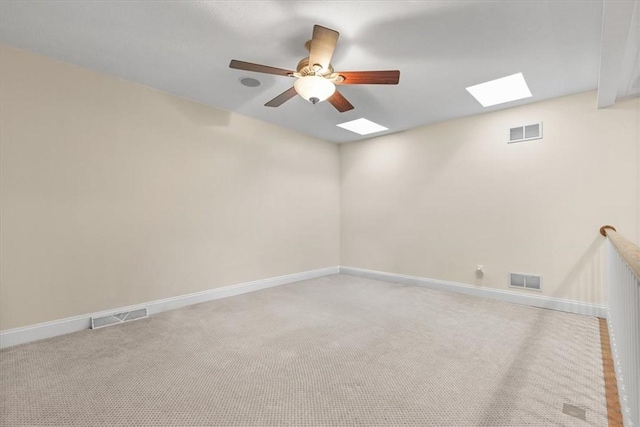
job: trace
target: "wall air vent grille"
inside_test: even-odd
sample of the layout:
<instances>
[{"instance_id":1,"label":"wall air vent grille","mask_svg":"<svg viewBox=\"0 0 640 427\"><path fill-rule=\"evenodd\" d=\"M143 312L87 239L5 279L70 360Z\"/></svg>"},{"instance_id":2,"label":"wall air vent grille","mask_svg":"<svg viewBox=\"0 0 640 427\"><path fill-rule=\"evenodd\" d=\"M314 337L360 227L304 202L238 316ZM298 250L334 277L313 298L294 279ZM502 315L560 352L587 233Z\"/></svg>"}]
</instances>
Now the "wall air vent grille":
<instances>
[{"instance_id":1,"label":"wall air vent grille","mask_svg":"<svg viewBox=\"0 0 640 427\"><path fill-rule=\"evenodd\" d=\"M509 286L517 288L535 290L542 291L542 281L540 276L526 274L520 273L509 273Z\"/></svg>"},{"instance_id":2,"label":"wall air vent grille","mask_svg":"<svg viewBox=\"0 0 640 427\"><path fill-rule=\"evenodd\" d=\"M96 317L91 317L91 325L92 329L95 329L122 323L130 321L148 317L148 311L146 307L145 308L137 309L131 311L112 314Z\"/></svg>"},{"instance_id":3,"label":"wall air vent grille","mask_svg":"<svg viewBox=\"0 0 640 427\"><path fill-rule=\"evenodd\" d=\"M520 142L538 139L542 139L542 122L532 124L513 127L509 129L508 143Z\"/></svg>"}]
</instances>

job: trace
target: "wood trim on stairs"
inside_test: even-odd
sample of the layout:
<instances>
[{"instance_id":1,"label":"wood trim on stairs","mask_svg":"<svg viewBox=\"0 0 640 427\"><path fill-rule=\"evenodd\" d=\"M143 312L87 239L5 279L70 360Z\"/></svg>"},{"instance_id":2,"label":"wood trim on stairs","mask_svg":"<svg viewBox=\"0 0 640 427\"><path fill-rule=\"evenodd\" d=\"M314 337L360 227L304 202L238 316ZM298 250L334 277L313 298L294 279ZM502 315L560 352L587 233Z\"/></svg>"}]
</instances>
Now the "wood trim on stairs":
<instances>
[{"instance_id":1,"label":"wood trim on stairs","mask_svg":"<svg viewBox=\"0 0 640 427\"><path fill-rule=\"evenodd\" d=\"M623 427L622 415L620 406L616 379L606 319L599 318L601 347L603 368L605 383L606 398L608 419L608 423L609 427Z\"/></svg>"}]
</instances>

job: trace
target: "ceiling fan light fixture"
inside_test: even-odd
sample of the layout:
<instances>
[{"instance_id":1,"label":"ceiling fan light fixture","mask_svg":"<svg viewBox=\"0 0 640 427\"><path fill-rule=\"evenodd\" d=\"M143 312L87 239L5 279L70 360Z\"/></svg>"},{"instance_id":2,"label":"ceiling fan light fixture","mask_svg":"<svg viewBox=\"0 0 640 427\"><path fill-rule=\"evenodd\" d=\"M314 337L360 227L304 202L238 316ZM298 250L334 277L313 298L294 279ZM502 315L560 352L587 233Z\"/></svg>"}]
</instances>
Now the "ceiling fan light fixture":
<instances>
[{"instance_id":1,"label":"ceiling fan light fixture","mask_svg":"<svg viewBox=\"0 0 640 427\"><path fill-rule=\"evenodd\" d=\"M300 78L294 83L294 87L297 93L303 98L313 104L316 104L329 98L336 90L335 85L329 80L325 78L317 76L306 76Z\"/></svg>"}]
</instances>

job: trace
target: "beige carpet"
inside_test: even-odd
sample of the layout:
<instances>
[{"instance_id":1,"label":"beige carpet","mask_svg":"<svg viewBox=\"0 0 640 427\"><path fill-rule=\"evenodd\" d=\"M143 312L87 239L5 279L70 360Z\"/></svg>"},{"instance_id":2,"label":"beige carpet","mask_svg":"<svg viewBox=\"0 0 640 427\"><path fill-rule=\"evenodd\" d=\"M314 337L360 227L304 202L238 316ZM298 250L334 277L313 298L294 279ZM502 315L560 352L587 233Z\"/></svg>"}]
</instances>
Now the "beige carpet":
<instances>
[{"instance_id":1,"label":"beige carpet","mask_svg":"<svg viewBox=\"0 0 640 427\"><path fill-rule=\"evenodd\" d=\"M338 274L202 304L117 326L85 331L0 351L0 419L3 426L239 426L244 425L339 426L362 425L395 426L483 426L607 425L598 323L597 319ZM564 402L586 409L586 421L562 413Z\"/></svg>"}]
</instances>

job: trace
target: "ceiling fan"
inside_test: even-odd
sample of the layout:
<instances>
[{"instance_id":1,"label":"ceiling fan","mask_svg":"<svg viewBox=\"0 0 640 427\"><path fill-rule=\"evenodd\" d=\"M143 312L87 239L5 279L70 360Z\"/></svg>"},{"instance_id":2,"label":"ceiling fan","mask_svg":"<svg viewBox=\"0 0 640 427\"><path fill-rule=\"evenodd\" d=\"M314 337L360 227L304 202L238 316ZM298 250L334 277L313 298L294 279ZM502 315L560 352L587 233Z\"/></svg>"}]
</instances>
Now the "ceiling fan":
<instances>
[{"instance_id":1,"label":"ceiling fan","mask_svg":"<svg viewBox=\"0 0 640 427\"><path fill-rule=\"evenodd\" d=\"M331 60L339 35L337 31L318 25L314 25L312 38L304 45L309 51L309 56L300 60L295 71L235 60L230 61L230 68L296 78L294 86L266 103L265 106L272 107L277 107L292 98L297 94L313 104L326 100L340 112L349 111L355 107L336 89L334 85L363 84L398 84L400 72L396 70L376 71L345 71L335 72Z\"/></svg>"}]
</instances>

